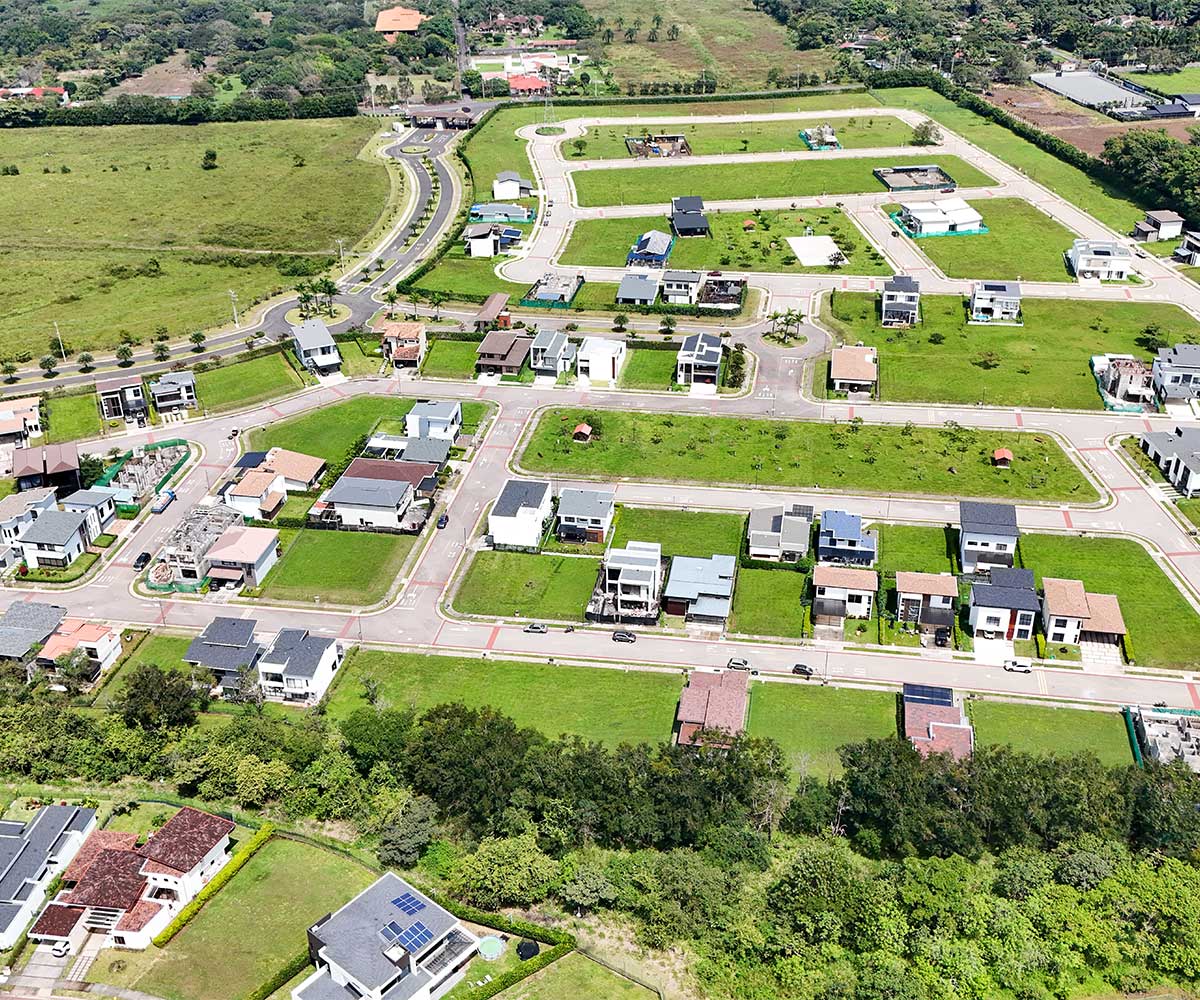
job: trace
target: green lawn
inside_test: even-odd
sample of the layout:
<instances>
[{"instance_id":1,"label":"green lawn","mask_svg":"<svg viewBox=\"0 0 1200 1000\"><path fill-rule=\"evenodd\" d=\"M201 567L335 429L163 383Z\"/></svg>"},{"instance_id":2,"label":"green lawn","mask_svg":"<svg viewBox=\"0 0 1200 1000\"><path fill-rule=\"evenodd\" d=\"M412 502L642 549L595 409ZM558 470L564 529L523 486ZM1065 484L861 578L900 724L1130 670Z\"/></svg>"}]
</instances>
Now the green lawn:
<instances>
[{"instance_id":1,"label":"green lawn","mask_svg":"<svg viewBox=\"0 0 1200 1000\"><path fill-rule=\"evenodd\" d=\"M1029 534L1021 536L1020 547L1024 565L1035 571L1039 586L1043 576L1082 580L1089 591L1117 595L1137 664L1162 667L1196 666L1200 661L1200 618L1190 607L1171 580L1162 572L1140 544L1129 540Z\"/></svg>"},{"instance_id":2,"label":"green lawn","mask_svg":"<svg viewBox=\"0 0 1200 1000\"><path fill-rule=\"evenodd\" d=\"M381 600L395 581L419 536L321 530L304 530L299 533L267 577L263 591L263 598L311 603L365 606Z\"/></svg>"},{"instance_id":3,"label":"green lawn","mask_svg":"<svg viewBox=\"0 0 1200 1000\"><path fill-rule=\"evenodd\" d=\"M89 392L84 394L62 395L50 395L47 400L47 424L45 442L50 443L96 437L101 433L101 422L99 414L97 399L94 393Z\"/></svg>"},{"instance_id":4,"label":"green lawn","mask_svg":"<svg viewBox=\"0 0 1200 1000\"><path fill-rule=\"evenodd\" d=\"M478 258L466 256L461 243L456 243L437 263L431 271L421 277L417 283L419 288L426 293L433 291L445 293L452 300L458 300L462 296L484 297L494 292L503 291L512 294L515 303L527 289L526 285L505 281L496 274L495 268L504 258Z\"/></svg>"},{"instance_id":5,"label":"green lawn","mask_svg":"<svg viewBox=\"0 0 1200 1000\"><path fill-rule=\"evenodd\" d=\"M353 658L329 695L328 712L336 720L369 705L363 694L363 678L378 680L380 704L396 707L414 707L418 712L446 702L461 702L473 707L491 705L513 718L519 725L534 728L552 737L566 733L609 744L667 741L670 736L682 680L676 674L513 662L500 660L360 650Z\"/></svg>"},{"instance_id":6,"label":"green lawn","mask_svg":"<svg viewBox=\"0 0 1200 1000\"><path fill-rule=\"evenodd\" d=\"M462 614L570 621L581 620L597 578L599 559L558 555L542 555L514 552L482 551L476 554L453 601L454 608Z\"/></svg>"},{"instance_id":7,"label":"green lawn","mask_svg":"<svg viewBox=\"0 0 1200 1000\"><path fill-rule=\"evenodd\" d=\"M659 415L553 407L542 414L520 459L521 466L533 472L705 482L732 482L784 486L859 489L956 496L985 496L1085 502L1096 498L1095 492L1053 439L1040 434L1011 431L974 431L959 427L916 428L701 416ZM1013 449L1015 460L1010 470L993 468L990 457L997 446ZM587 445L573 442L570 431L582 421L597 429Z\"/></svg>"},{"instance_id":8,"label":"green lawn","mask_svg":"<svg viewBox=\"0 0 1200 1000\"><path fill-rule=\"evenodd\" d=\"M893 574L898 571L933 573L954 572L956 559L952 554L956 551L958 530L914 525L876 524L871 527L878 533L879 549L878 569L881 574Z\"/></svg>"},{"instance_id":9,"label":"green lawn","mask_svg":"<svg viewBox=\"0 0 1200 1000\"><path fill-rule=\"evenodd\" d=\"M981 187L995 183L992 178L955 156L927 156L921 157L901 156L880 160L868 157L852 159L810 160L692 166L641 167L624 169L578 171L572 174L580 205L586 207L628 204L665 204L682 191L714 201L753 197L801 197L883 191L883 185L872 173L873 168L911 163L933 163L939 165L963 187Z\"/></svg>"},{"instance_id":10,"label":"green lawn","mask_svg":"<svg viewBox=\"0 0 1200 1000\"><path fill-rule=\"evenodd\" d=\"M976 199L974 206L980 213L989 232L984 234L924 238L914 241L919 249L950 278L1043 281L1073 281L1062 256L1076 237L1075 233L1022 199L998 198L988 200ZM884 211L895 211L899 206L886 206Z\"/></svg>"},{"instance_id":11,"label":"green lawn","mask_svg":"<svg viewBox=\"0 0 1200 1000\"><path fill-rule=\"evenodd\" d=\"M968 713L975 728L978 745L1009 744L1021 751L1040 754L1067 754L1092 751L1105 764L1114 766L1131 764L1133 759L1125 725L1119 713L976 700L968 702Z\"/></svg>"},{"instance_id":12,"label":"green lawn","mask_svg":"<svg viewBox=\"0 0 1200 1000\"><path fill-rule=\"evenodd\" d=\"M342 372L351 378L375 376L379 375L382 364L381 355L364 350L364 346L358 339L351 341L342 341L337 344L342 358Z\"/></svg>"},{"instance_id":13,"label":"green lawn","mask_svg":"<svg viewBox=\"0 0 1200 1000\"><path fill-rule=\"evenodd\" d=\"M1088 361L1094 353L1128 353L1149 361L1153 355L1138 343L1147 327L1156 326L1171 343L1197 337L1200 324L1174 305L1076 300L1024 299L1023 326L968 324L965 301L955 296L921 296L922 322L910 330L885 329L878 324L879 298L874 294L834 291L827 313L847 344L860 341L879 349L880 396L888 401L974 403L1094 409L1104 408Z\"/></svg>"},{"instance_id":14,"label":"green lawn","mask_svg":"<svg viewBox=\"0 0 1200 1000\"><path fill-rule=\"evenodd\" d=\"M306 518L308 512L316 498L315 494L292 493L288 496L276 517L276 520L291 518Z\"/></svg>"},{"instance_id":15,"label":"green lawn","mask_svg":"<svg viewBox=\"0 0 1200 1000\"><path fill-rule=\"evenodd\" d=\"M572 952L536 974L499 994L500 1000L579 1000L586 997L595 1000L652 1000L657 995L645 987L613 972L577 952Z\"/></svg>"},{"instance_id":16,"label":"green lawn","mask_svg":"<svg viewBox=\"0 0 1200 1000\"><path fill-rule=\"evenodd\" d=\"M696 511L667 510L621 506L616 516L613 545L620 547L631 541L657 542L661 544L664 556L691 556L703 558L716 554L737 555L740 551L746 520L745 515Z\"/></svg>"},{"instance_id":17,"label":"green lawn","mask_svg":"<svg viewBox=\"0 0 1200 1000\"><path fill-rule=\"evenodd\" d=\"M1171 73L1157 73L1135 72L1123 74L1127 79L1169 95L1176 95L1186 93L1200 93L1200 66L1190 66Z\"/></svg>"},{"instance_id":18,"label":"green lawn","mask_svg":"<svg viewBox=\"0 0 1200 1000\"><path fill-rule=\"evenodd\" d=\"M276 839L265 845L164 949L151 948L141 953L112 949L102 950L87 974L89 980L133 988L167 1000L224 1000L244 996L274 973L305 944L305 929L327 912L334 910L376 879L372 871L343 856L295 841Z\"/></svg>"},{"instance_id":19,"label":"green lawn","mask_svg":"<svg viewBox=\"0 0 1200 1000\"><path fill-rule=\"evenodd\" d=\"M288 394L303 387L303 381L280 352L226 365L196 374L197 394L201 408L211 411L219 411L251 405Z\"/></svg>"},{"instance_id":20,"label":"green lawn","mask_svg":"<svg viewBox=\"0 0 1200 1000\"><path fill-rule=\"evenodd\" d=\"M1185 267L1180 269L1180 272L1186 277L1200 285L1200 267Z\"/></svg>"},{"instance_id":21,"label":"green lawn","mask_svg":"<svg viewBox=\"0 0 1200 1000\"><path fill-rule=\"evenodd\" d=\"M712 235L708 238L676 239L668 262L674 268L705 270L728 267L746 271L788 273L830 273L837 271L858 275L890 275L891 268L843 212L835 208L813 209L790 211L764 211L748 216L744 213L709 213ZM641 234L650 229L666 227L664 219L654 216L647 217L594 219L577 222L560 262L569 266L623 266L630 248ZM815 235L829 235L838 241L847 262L839 268L800 265L785 238L805 235L809 227ZM747 218L756 224L753 230L743 228Z\"/></svg>"},{"instance_id":22,"label":"green lawn","mask_svg":"<svg viewBox=\"0 0 1200 1000\"><path fill-rule=\"evenodd\" d=\"M890 693L820 686L818 681L801 684L760 682L752 684L748 731L752 736L773 738L780 744L796 776L807 774L818 780L842 773L836 750L839 746L867 739L880 739L896 736L896 696ZM803 661L802 651L798 651L797 660Z\"/></svg>"},{"instance_id":23,"label":"green lawn","mask_svg":"<svg viewBox=\"0 0 1200 1000\"><path fill-rule=\"evenodd\" d=\"M268 450L272 447L280 447L319 457L328 462L340 461L359 437L370 432L376 421L387 418L403 418L414 405L414 400L372 396L357 396L330 406L326 406L255 430L249 437L248 450Z\"/></svg>"},{"instance_id":24,"label":"green lawn","mask_svg":"<svg viewBox=\"0 0 1200 1000\"><path fill-rule=\"evenodd\" d=\"M619 373L617 383L620 388L653 389L660 390L669 389L674 382L677 359L676 351L665 350L629 348L627 352L625 361Z\"/></svg>"},{"instance_id":25,"label":"green lawn","mask_svg":"<svg viewBox=\"0 0 1200 1000\"><path fill-rule=\"evenodd\" d=\"M807 574L791 570L742 569L737 574L730 631L749 635L776 636L798 638L802 636L801 599L807 585Z\"/></svg>"},{"instance_id":26,"label":"green lawn","mask_svg":"<svg viewBox=\"0 0 1200 1000\"><path fill-rule=\"evenodd\" d=\"M95 701L96 707L107 707L124 689L127 675L136 667L149 662L165 669L184 669L182 658L190 643L192 637L159 633L151 633L138 647L135 652L124 661L110 678L99 693Z\"/></svg>"},{"instance_id":27,"label":"green lawn","mask_svg":"<svg viewBox=\"0 0 1200 1000\"><path fill-rule=\"evenodd\" d=\"M1181 499L1176 501L1176 506L1179 512L1194 526L1200 528L1200 498L1194 498L1190 499Z\"/></svg>"},{"instance_id":28,"label":"green lawn","mask_svg":"<svg viewBox=\"0 0 1200 1000\"><path fill-rule=\"evenodd\" d=\"M473 378L476 372L478 342L434 339L428 348L421 372L423 376L444 378L463 379Z\"/></svg>"}]
</instances>

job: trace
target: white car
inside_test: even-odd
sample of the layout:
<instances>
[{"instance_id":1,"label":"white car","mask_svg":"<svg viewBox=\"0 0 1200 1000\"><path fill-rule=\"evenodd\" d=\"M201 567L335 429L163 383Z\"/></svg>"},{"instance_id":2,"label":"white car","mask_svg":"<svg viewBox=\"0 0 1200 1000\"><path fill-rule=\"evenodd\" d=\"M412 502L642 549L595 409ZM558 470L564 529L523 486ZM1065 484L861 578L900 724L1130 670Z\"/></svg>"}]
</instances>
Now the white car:
<instances>
[{"instance_id":1,"label":"white car","mask_svg":"<svg viewBox=\"0 0 1200 1000\"><path fill-rule=\"evenodd\" d=\"M54 958L62 958L67 957L70 953L70 943L64 939L53 943L51 947L51 953Z\"/></svg>"},{"instance_id":2,"label":"white car","mask_svg":"<svg viewBox=\"0 0 1200 1000\"><path fill-rule=\"evenodd\" d=\"M1031 661L1019 659L1010 659L1003 662L1003 669L1008 672L1027 673L1031 673L1032 669Z\"/></svg>"}]
</instances>

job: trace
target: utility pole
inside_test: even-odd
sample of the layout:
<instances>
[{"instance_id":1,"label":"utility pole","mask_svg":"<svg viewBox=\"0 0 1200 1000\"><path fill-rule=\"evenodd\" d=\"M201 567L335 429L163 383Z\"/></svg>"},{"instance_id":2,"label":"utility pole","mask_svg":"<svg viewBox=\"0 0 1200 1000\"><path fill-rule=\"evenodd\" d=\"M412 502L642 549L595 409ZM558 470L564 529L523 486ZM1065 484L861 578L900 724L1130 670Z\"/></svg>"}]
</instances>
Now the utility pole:
<instances>
[{"instance_id":1,"label":"utility pole","mask_svg":"<svg viewBox=\"0 0 1200 1000\"><path fill-rule=\"evenodd\" d=\"M54 324L55 334L58 341L61 356L64 361L66 360L67 356L57 321L55 319Z\"/></svg>"},{"instance_id":2,"label":"utility pole","mask_svg":"<svg viewBox=\"0 0 1200 1000\"><path fill-rule=\"evenodd\" d=\"M344 264L344 240L340 238L334 240L338 246L339 252L339 265Z\"/></svg>"},{"instance_id":3,"label":"utility pole","mask_svg":"<svg viewBox=\"0 0 1200 1000\"><path fill-rule=\"evenodd\" d=\"M232 305L233 317L235 327L239 325L239 320L237 304L238 297L236 293L233 289L229 289L228 293L230 297Z\"/></svg>"}]
</instances>

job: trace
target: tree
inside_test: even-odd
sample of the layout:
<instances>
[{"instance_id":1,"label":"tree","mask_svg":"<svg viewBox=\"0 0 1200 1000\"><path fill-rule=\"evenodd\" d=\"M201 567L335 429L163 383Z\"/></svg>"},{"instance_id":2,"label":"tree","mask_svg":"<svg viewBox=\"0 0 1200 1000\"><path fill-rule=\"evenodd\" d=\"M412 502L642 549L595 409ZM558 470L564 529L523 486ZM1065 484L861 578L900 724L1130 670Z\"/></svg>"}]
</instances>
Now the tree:
<instances>
[{"instance_id":1,"label":"tree","mask_svg":"<svg viewBox=\"0 0 1200 1000\"><path fill-rule=\"evenodd\" d=\"M582 157L588 145L586 140L582 138L575 138L571 144L577 157Z\"/></svg>"},{"instance_id":2,"label":"tree","mask_svg":"<svg viewBox=\"0 0 1200 1000\"><path fill-rule=\"evenodd\" d=\"M50 355L48 355L41 358L39 362L39 367L44 371L47 376L53 375L57 369L58 359Z\"/></svg>"},{"instance_id":3,"label":"tree","mask_svg":"<svg viewBox=\"0 0 1200 1000\"><path fill-rule=\"evenodd\" d=\"M131 363L133 356L133 350L131 346L127 344L122 344L115 350L115 355L118 361L123 365Z\"/></svg>"},{"instance_id":4,"label":"tree","mask_svg":"<svg viewBox=\"0 0 1200 1000\"><path fill-rule=\"evenodd\" d=\"M202 154L201 166L203 170L212 170L218 167L216 151L209 149Z\"/></svg>"},{"instance_id":5,"label":"tree","mask_svg":"<svg viewBox=\"0 0 1200 1000\"><path fill-rule=\"evenodd\" d=\"M382 832L378 854L380 863L386 867L412 868L437 831L436 804L426 796L419 795L412 798L398 818Z\"/></svg>"},{"instance_id":6,"label":"tree","mask_svg":"<svg viewBox=\"0 0 1200 1000\"><path fill-rule=\"evenodd\" d=\"M189 335L189 340L193 347L193 352L198 352L202 351L206 340L206 336L203 330L197 330Z\"/></svg>"},{"instance_id":7,"label":"tree","mask_svg":"<svg viewBox=\"0 0 1200 1000\"><path fill-rule=\"evenodd\" d=\"M930 120L926 120L914 127L911 141L914 146L928 146L941 144L943 138L942 133L935 123Z\"/></svg>"},{"instance_id":8,"label":"tree","mask_svg":"<svg viewBox=\"0 0 1200 1000\"><path fill-rule=\"evenodd\" d=\"M164 669L153 663L137 665L130 673L124 689L117 695L112 704L112 711L121 718L128 727L143 729L169 729L191 726L197 718L199 697L189 677L180 671Z\"/></svg>"},{"instance_id":9,"label":"tree","mask_svg":"<svg viewBox=\"0 0 1200 1000\"><path fill-rule=\"evenodd\" d=\"M489 910L512 906L524 907L543 900L559 871L559 865L540 850L532 832L515 837L503 838L486 837L475 853L464 860L455 883L456 892L473 905Z\"/></svg>"},{"instance_id":10,"label":"tree","mask_svg":"<svg viewBox=\"0 0 1200 1000\"><path fill-rule=\"evenodd\" d=\"M265 703L265 694L259 682L257 667L247 665L238 671L237 686L232 698L235 703L247 706L254 710L258 716L262 714Z\"/></svg>"},{"instance_id":11,"label":"tree","mask_svg":"<svg viewBox=\"0 0 1200 1000\"><path fill-rule=\"evenodd\" d=\"M669 41L675 41L679 39L680 35L680 28L678 24L673 23L668 27L667 37Z\"/></svg>"},{"instance_id":12,"label":"tree","mask_svg":"<svg viewBox=\"0 0 1200 1000\"><path fill-rule=\"evenodd\" d=\"M617 313L613 318L613 325L615 330L622 331L626 328L630 317L623 313Z\"/></svg>"},{"instance_id":13,"label":"tree","mask_svg":"<svg viewBox=\"0 0 1200 1000\"><path fill-rule=\"evenodd\" d=\"M677 321L675 317L669 314L663 316L660 321L660 332L666 335L670 335L677 326Z\"/></svg>"},{"instance_id":14,"label":"tree","mask_svg":"<svg viewBox=\"0 0 1200 1000\"><path fill-rule=\"evenodd\" d=\"M88 352L84 352L78 355L77 361L80 367L80 370L86 372L92 370L93 366L94 358L92 354Z\"/></svg>"},{"instance_id":15,"label":"tree","mask_svg":"<svg viewBox=\"0 0 1200 1000\"><path fill-rule=\"evenodd\" d=\"M387 314L389 319L394 318L394 309L396 304L399 299L399 294L395 288L389 288L384 295L384 299L387 304L388 308Z\"/></svg>"},{"instance_id":16,"label":"tree","mask_svg":"<svg viewBox=\"0 0 1200 1000\"><path fill-rule=\"evenodd\" d=\"M432 290L427 295L427 299L433 309L433 319L436 321L440 320L440 307L449 297L447 293L441 290Z\"/></svg>"},{"instance_id":17,"label":"tree","mask_svg":"<svg viewBox=\"0 0 1200 1000\"><path fill-rule=\"evenodd\" d=\"M564 860L564 882L555 893L559 899L579 915L584 911L591 911L601 906L607 906L613 903L617 896L617 890L607 875L600 857L590 850Z\"/></svg>"},{"instance_id":18,"label":"tree","mask_svg":"<svg viewBox=\"0 0 1200 1000\"><path fill-rule=\"evenodd\" d=\"M625 40L627 43L631 43L635 41L638 33L636 28L630 27L625 29L624 34Z\"/></svg>"},{"instance_id":19,"label":"tree","mask_svg":"<svg viewBox=\"0 0 1200 1000\"><path fill-rule=\"evenodd\" d=\"M97 456L88 454L80 457L80 474L82 487L87 490L103 475L105 468L105 462Z\"/></svg>"},{"instance_id":20,"label":"tree","mask_svg":"<svg viewBox=\"0 0 1200 1000\"><path fill-rule=\"evenodd\" d=\"M6 381L13 381L18 370L18 365L10 358L4 358L0 363L0 372L3 372Z\"/></svg>"},{"instance_id":21,"label":"tree","mask_svg":"<svg viewBox=\"0 0 1200 1000\"><path fill-rule=\"evenodd\" d=\"M159 362L165 362L170 356L170 348L164 341L158 341L153 346L152 350L155 360Z\"/></svg>"}]
</instances>

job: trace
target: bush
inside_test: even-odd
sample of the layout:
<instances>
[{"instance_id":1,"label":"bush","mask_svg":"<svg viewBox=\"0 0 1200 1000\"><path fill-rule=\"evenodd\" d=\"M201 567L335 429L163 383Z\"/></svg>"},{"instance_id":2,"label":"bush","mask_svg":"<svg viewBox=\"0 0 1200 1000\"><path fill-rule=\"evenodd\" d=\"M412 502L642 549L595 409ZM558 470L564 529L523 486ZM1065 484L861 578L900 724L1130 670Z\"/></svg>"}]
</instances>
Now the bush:
<instances>
[{"instance_id":1,"label":"bush","mask_svg":"<svg viewBox=\"0 0 1200 1000\"><path fill-rule=\"evenodd\" d=\"M307 948L302 951L296 953L265 982L246 995L245 1000L265 1000L293 978L297 976L312 963Z\"/></svg>"}]
</instances>

